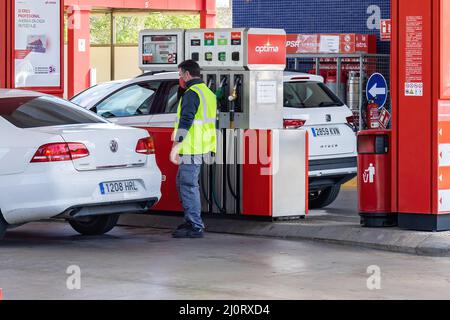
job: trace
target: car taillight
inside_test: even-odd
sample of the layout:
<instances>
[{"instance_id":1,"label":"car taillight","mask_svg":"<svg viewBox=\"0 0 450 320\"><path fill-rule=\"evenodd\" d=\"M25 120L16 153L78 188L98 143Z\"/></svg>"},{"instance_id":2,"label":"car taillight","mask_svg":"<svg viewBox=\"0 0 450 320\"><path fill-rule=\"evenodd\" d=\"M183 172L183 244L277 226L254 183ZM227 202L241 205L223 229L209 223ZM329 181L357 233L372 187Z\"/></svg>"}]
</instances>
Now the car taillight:
<instances>
[{"instance_id":1,"label":"car taillight","mask_svg":"<svg viewBox=\"0 0 450 320\"><path fill-rule=\"evenodd\" d=\"M354 116L352 115L353 116L346 117L346 120L349 125L353 126L355 125Z\"/></svg>"},{"instance_id":2,"label":"car taillight","mask_svg":"<svg viewBox=\"0 0 450 320\"><path fill-rule=\"evenodd\" d=\"M292 119L284 119L284 128L287 129L297 129L301 127L305 124L306 120Z\"/></svg>"},{"instance_id":3,"label":"car taillight","mask_svg":"<svg viewBox=\"0 0 450 320\"><path fill-rule=\"evenodd\" d=\"M68 161L83 158L89 156L89 152L85 145L81 143L51 143L39 147L32 159L30 163L49 162Z\"/></svg>"},{"instance_id":4,"label":"car taillight","mask_svg":"<svg viewBox=\"0 0 450 320\"><path fill-rule=\"evenodd\" d=\"M89 151L85 145L81 143L67 143L70 153L72 160L80 159L81 158L88 157L89 155Z\"/></svg>"},{"instance_id":5,"label":"car taillight","mask_svg":"<svg viewBox=\"0 0 450 320\"><path fill-rule=\"evenodd\" d=\"M139 140L136 147L136 153L145 154L149 154L147 155L154 154L155 154L155 150L154 141L152 137L148 137Z\"/></svg>"},{"instance_id":6,"label":"car taillight","mask_svg":"<svg viewBox=\"0 0 450 320\"><path fill-rule=\"evenodd\" d=\"M356 124L355 122L355 118L352 114L352 116L346 117L347 124L351 127L354 132L358 131L357 130Z\"/></svg>"}]
</instances>

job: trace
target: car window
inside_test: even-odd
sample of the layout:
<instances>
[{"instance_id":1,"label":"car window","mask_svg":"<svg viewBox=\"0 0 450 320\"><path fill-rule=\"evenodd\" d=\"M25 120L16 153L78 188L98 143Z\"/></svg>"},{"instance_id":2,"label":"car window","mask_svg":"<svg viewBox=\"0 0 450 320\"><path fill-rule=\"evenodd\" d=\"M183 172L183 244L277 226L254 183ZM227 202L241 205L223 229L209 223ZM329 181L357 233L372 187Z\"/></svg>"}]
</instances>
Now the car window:
<instances>
[{"instance_id":1,"label":"car window","mask_svg":"<svg viewBox=\"0 0 450 320\"><path fill-rule=\"evenodd\" d=\"M110 82L96 85L84 91L73 97L70 101L80 106L85 107L89 106L92 102L98 101L99 98L104 95L109 91L113 90L120 87L124 82L118 82Z\"/></svg>"},{"instance_id":2,"label":"car window","mask_svg":"<svg viewBox=\"0 0 450 320\"><path fill-rule=\"evenodd\" d=\"M153 114L167 114L176 113L178 105L179 97L179 81L164 81L164 84L161 86L156 99L150 113Z\"/></svg>"},{"instance_id":3,"label":"car window","mask_svg":"<svg viewBox=\"0 0 450 320\"><path fill-rule=\"evenodd\" d=\"M168 93L168 97L167 99L165 113L176 113L177 111L179 99L179 93L178 95L179 89L179 82L175 82L170 85Z\"/></svg>"},{"instance_id":4,"label":"car window","mask_svg":"<svg viewBox=\"0 0 450 320\"><path fill-rule=\"evenodd\" d=\"M51 126L67 125L89 123L105 123L105 120L82 108L62 99L50 96L37 96L35 97L26 97L4 98L0 98L0 116L4 118L17 127L22 128L31 128Z\"/></svg>"},{"instance_id":5,"label":"car window","mask_svg":"<svg viewBox=\"0 0 450 320\"><path fill-rule=\"evenodd\" d=\"M126 117L144 115L148 115L151 107L162 81L152 81L150 82L146 82L134 84L126 87L116 92L98 104L95 108L96 113L101 116L106 118L117 117Z\"/></svg>"},{"instance_id":6,"label":"car window","mask_svg":"<svg viewBox=\"0 0 450 320\"><path fill-rule=\"evenodd\" d=\"M342 106L343 104L336 95L331 92L323 83L317 82L284 82L284 107L297 108L308 108L325 107Z\"/></svg>"}]
</instances>

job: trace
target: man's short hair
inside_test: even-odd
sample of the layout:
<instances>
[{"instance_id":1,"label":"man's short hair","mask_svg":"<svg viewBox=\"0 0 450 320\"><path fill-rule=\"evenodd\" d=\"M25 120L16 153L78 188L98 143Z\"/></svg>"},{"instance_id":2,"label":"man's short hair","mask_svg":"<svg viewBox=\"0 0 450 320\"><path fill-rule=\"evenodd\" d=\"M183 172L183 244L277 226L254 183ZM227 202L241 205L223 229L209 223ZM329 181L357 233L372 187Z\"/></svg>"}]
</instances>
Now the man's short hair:
<instances>
[{"instance_id":1,"label":"man's short hair","mask_svg":"<svg viewBox=\"0 0 450 320\"><path fill-rule=\"evenodd\" d=\"M184 72L188 71L192 77L200 77L201 75L201 70L199 64L193 60L187 60L178 65L178 69L179 68Z\"/></svg>"}]
</instances>

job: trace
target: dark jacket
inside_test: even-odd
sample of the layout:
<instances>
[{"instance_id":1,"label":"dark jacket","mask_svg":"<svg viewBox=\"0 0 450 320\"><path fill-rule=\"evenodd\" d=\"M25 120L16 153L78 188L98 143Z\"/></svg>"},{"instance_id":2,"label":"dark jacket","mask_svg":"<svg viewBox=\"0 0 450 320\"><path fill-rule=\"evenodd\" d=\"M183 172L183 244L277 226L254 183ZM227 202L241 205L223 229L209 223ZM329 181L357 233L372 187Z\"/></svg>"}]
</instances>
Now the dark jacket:
<instances>
[{"instance_id":1,"label":"dark jacket","mask_svg":"<svg viewBox=\"0 0 450 320\"><path fill-rule=\"evenodd\" d=\"M202 79L192 79L186 83L187 91L183 94L182 99L181 111L178 128L177 134L174 141L182 142L187 133L190 129L192 125L199 107L200 103L199 97L196 92L187 89L194 85L203 83Z\"/></svg>"}]
</instances>

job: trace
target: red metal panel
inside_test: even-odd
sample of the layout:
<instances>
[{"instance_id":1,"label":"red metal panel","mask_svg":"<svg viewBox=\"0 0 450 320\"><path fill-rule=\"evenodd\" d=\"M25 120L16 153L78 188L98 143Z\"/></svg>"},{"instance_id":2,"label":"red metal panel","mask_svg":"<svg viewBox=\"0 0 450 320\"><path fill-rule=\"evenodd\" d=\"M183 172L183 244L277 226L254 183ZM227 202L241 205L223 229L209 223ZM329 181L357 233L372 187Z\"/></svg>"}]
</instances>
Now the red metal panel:
<instances>
[{"instance_id":1,"label":"red metal panel","mask_svg":"<svg viewBox=\"0 0 450 320\"><path fill-rule=\"evenodd\" d=\"M450 5L449 1L440 0L441 11L439 16L440 20L440 43L441 41L440 53L441 57L440 62L440 99L450 99L450 37L448 36L450 33Z\"/></svg>"},{"instance_id":2,"label":"red metal panel","mask_svg":"<svg viewBox=\"0 0 450 320\"><path fill-rule=\"evenodd\" d=\"M176 178L178 167L169 161L169 157L172 145L172 141L171 137L173 132L173 128L150 128L146 127L145 129L153 136L155 144L156 156L156 161L158 166L161 171L164 178L162 183L161 190L162 196L159 202L152 209L152 211L184 212L179 198L176 186Z\"/></svg>"},{"instance_id":3,"label":"red metal panel","mask_svg":"<svg viewBox=\"0 0 450 320\"><path fill-rule=\"evenodd\" d=\"M271 217L273 213L272 197L273 191L272 175L263 175L262 172L272 172L272 163L264 164L259 156L255 157L255 152L259 153L260 149L268 152L269 157L272 153L272 132L269 130L246 130L244 136L244 147L245 163L242 172L242 214L247 215ZM255 146L255 135L257 138L256 148ZM255 158L258 161L250 161Z\"/></svg>"},{"instance_id":4,"label":"red metal panel","mask_svg":"<svg viewBox=\"0 0 450 320\"><path fill-rule=\"evenodd\" d=\"M392 212L398 212L398 204L397 199L398 193L398 189L397 185L398 181L398 174L397 170L398 158L398 152L397 148L398 144L398 136L397 132L398 128L398 117L397 113L398 105L398 98L399 94L398 89L398 25L399 18L398 5L398 0L391 0L391 15L392 19L391 24L392 24L391 39L391 56L390 60L391 68L391 78L390 82L392 106L392 118L391 122L392 126L392 138L391 143L392 155L391 172L392 176L391 185L391 200Z\"/></svg>"},{"instance_id":5,"label":"red metal panel","mask_svg":"<svg viewBox=\"0 0 450 320\"><path fill-rule=\"evenodd\" d=\"M12 14L13 10L12 3L15 0L6 1L6 10L7 8L6 17L6 32L7 30L6 39L7 43L6 48L7 49L6 56L7 54L6 61L6 88L12 88L13 83L13 75L12 71L13 71L12 65L14 62L13 56L11 53L14 47L13 39L14 39L12 30L14 29L13 25L14 21Z\"/></svg>"},{"instance_id":6,"label":"red metal panel","mask_svg":"<svg viewBox=\"0 0 450 320\"><path fill-rule=\"evenodd\" d=\"M439 202L439 191L440 187L439 182L440 170L439 165L439 141L440 137L438 133L439 127L439 104L440 93L442 86L441 57L443 52L440 51L441 46L444 42L441 36L441 20L446 20L441 17L440 13L443 8L442 4L442 0L434 0L432 3L432 49L431 54L433 79L431 79L432 97L431 111L432 117L432 133L431 146L432 150L431 157L432 162L431 183L431 213L435 214L439 214L440 209ZM450 76L449 70L447 70L448 75ZM450 43L445 44L447 47Z\"/></svg>"},{"instance_id":7,"label":"red metal panel","mask_svg":"<svg viewBox=\"0 0 450 320\"><path fill-rule=\"evenodd\" d=\"M109 8L124 9L136 9L159 10L171 10L196 11L200 11L204 9L203 4L203 0L65 0L65 6L84 6Z\"/></svg>"},{"instance_id":8,"label":"red metal panel","mask_svg":"<svg viewBox=\"0 0 450 320\"><path fill-rule=\"evenodd\" d=\"M397 108L398 120L398 208L399 213L430 213L432 209L431 183L432 171L432 98L431 59L427 59L432 51L432 24L431 20L432 10L431 1L415 0L399 0L399 9L401 14L398 18L398 85L397 89L399 93ZM423 96L406 96L406 83L424 83L424 89ZM417 38L420 33L424 34L422 38Z\"/></svg>"},{"instance_id":9,"label":"red metal panel","mask_svg":"<svg viewBox=\"0 0 450 320\"><path fill-rule=\"evenodd\" d=\"M215 28L216 24L216 1L214 0L202 0L202 8L200 12L200 27L203 28Z\"/></svg>"},{"instance_id":10,"label":"red metal panel","mask_svg":"<svg viewBox=\"0 0 450 320\"><path fill-rule=\"evenodd\" d=\"M7 36L6 38L7 30L7 22L6 18L7 8L6 1L2 1L0 4L0 61L7 62ZM6 88L6 79L7 75L6 70L7 63L2 63L0 67L0 88Z\"/></svg>"},{"instance_id":11,"label":"red metal panel","mask_svg":"<svg viewBox=\"0 0 450 320\"><path fill-rule=\"evenodd\" d=\"M76 10L76 8L70 9L69 20L73 21L73 26L68 28L68 75L67 79L68 83L68 90L67 94L69 98L82 91L90 86L90 20L90 12L87 10ZM78 47L78 43L79 39L84 39L86 43L86 52L79 52Z\"/></svg>"}]
</instances>

